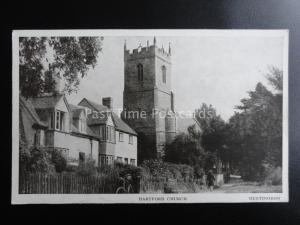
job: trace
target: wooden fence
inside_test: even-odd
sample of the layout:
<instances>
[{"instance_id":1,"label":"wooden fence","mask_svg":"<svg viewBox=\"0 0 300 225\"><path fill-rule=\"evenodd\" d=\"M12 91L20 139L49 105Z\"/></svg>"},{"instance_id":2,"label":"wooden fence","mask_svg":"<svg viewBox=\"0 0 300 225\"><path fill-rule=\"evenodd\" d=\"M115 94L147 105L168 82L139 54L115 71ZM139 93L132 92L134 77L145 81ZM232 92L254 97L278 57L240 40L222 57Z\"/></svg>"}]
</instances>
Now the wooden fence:
<instances>
[{"instance_id":1,"label":"wooden fence","mask_svg":"<svg viewBox=\"0 0 300 225\"><path fill-rule=\"evenodd\" d=\"M19 185L19 193L22 194L84 194L115 193L117 189L121 184L119 179L115 175L109 174L104 174L96 176L81 176L74 174L65 173L59 174L26 173L20 174ZM168 192L166 193L177 192L195 192L194 188L195 184L193 181L188 181L148 176L149 177L142 177L133 187L136 193L161 193Z\"/></svg>"},{"instance_id":2,"label":"wooden fence","mask_svg":"<svg viewBox=\"0 0 300 225\"><path fill-rule=\"evenodd\" d=\"M33 174L20 174L19 185L19 193L22 194L79 194L102 193L115 193L115 191L119 185L119 180L112 176L107 175L91 177L74 175L72 174L47 174L35 173Z\"/></svg>"}]
</instances>

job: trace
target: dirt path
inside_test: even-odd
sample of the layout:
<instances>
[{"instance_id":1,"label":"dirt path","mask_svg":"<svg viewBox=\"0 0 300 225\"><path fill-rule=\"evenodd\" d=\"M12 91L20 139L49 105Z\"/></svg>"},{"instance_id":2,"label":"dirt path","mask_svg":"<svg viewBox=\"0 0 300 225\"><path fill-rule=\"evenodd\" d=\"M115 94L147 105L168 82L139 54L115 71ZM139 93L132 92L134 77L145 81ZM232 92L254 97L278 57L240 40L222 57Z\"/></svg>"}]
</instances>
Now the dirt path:
<instances>
[{"instance_id":1,"label":"dirt path","mask_svg":"<svg viewBox=\"0 0 300 225\"><path fill-rule=\"evenodd\" d=\"M223 185L219 188L214 189L213 193L214 192L225 193L281 193L282 191L282 186L280 185L273 186L261 185L256 184L258 183L253 183L245 182L245 183L225 184Z\"/></svg>"}]
</instances>

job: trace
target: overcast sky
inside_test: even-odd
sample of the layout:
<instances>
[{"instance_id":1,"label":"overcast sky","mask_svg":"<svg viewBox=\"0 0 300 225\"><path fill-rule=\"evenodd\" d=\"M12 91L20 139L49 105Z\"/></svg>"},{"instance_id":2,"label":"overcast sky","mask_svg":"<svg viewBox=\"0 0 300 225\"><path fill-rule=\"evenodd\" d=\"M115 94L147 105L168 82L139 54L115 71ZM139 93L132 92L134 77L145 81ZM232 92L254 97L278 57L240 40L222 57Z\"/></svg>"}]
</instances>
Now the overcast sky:
<instances>
[{"instance_id":1,"label":"overcast sky","mask_svg":"<svg viewBox=\"0 0 300 225\"><path fill-rule=\"evenodd\" d=\"M175 110L193 110L199 108L202 102L215 106L219 115L226 120L234 114L234 106L239 104L241 98L247 97L247 92L254 89L258 81L268 85L264 75L268 72L268 66L274 66L282 69L283 65L283 38L279 37L268 37L246 36L244 35L240 37L236 36L232 37L228 36L178 37L157 37L157 45L168 50L168 43L171 42L172 56L172 89L175 95ZM81 80L80 89L77 93L67 97L70 102L76 104L84 97L102 103L102 97L113 96L114 108L122 108L123 101L124 75L124 63L123 52L124 41L126 38L127 44L127 48L131 50L138 47L140 43L145 47L148 39L152 46L153 41L153 37L114 37L104 36L103 49L99 56L98 65L89 71L87 77Z\"/></svg>"}]
</instances>

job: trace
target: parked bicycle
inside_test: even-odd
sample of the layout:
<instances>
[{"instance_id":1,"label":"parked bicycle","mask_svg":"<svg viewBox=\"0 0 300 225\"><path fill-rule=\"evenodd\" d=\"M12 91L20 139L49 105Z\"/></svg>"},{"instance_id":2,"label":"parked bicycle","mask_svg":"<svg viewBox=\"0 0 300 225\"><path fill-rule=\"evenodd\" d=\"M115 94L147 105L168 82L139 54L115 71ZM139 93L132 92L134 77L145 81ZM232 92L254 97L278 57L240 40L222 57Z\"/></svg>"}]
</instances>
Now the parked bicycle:
<instances>
[{"instance_id":1,"label":"parked bicycle","mask_svg":"<svg viewBox=\"0 0 300 225\"><path fill-rule=\"evenodd\" d=\"M117 194L123 194L130 193L134 193L134 192L133 188L131 184L132 180L132 178L131 174L127 174L123 177L125 178L121 177L120 178L121 182L122 180L122 184L121 186L117 188L116 193Z\"/></svg>"}]
</instances>

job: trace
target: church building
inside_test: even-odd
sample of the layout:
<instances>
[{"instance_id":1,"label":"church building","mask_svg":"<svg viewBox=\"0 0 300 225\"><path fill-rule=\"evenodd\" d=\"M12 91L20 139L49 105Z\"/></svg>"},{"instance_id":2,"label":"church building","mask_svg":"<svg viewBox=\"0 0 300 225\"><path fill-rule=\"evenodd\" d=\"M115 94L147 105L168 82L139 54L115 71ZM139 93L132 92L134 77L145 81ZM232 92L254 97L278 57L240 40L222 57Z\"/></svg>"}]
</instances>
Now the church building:
<instances>
[{"instance_id":1,"label":"church building","mask_svg":"<svg viewBox=\"0 0 300 225\"><path fill-rule=\"evenodd\" d=\"M176 117L174 106L174 94L172 90L171 78L172 74L171 67L172 63L171 46L166 51L163 47L159 48L154 37L153 44L149 46L149 41L145 47L140 46L132 51L128 50L125 42L124 49L124 79L123 110L122 117L138 134L138 138L147 137L147 142L151 143L157 157L162 157L164 154L164 149L165 145L173 140L177 133L181 132L181 127L178 127L178 124L186 124L199 126L196 120L189 118L184 119L183 123L177 123L182 119ZM133 112L138 112L138 116L132 113ZM139 149L145 146L138 146ZM183 131L188 132L187 129ZM141 115L143 112L143 118Z\"/></svg>"}]
</instances>

